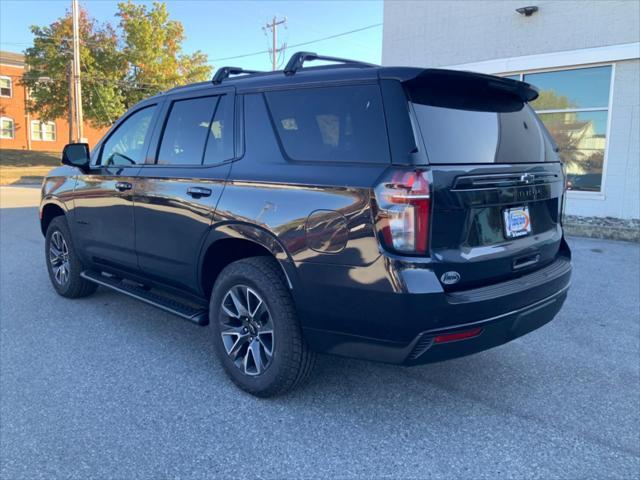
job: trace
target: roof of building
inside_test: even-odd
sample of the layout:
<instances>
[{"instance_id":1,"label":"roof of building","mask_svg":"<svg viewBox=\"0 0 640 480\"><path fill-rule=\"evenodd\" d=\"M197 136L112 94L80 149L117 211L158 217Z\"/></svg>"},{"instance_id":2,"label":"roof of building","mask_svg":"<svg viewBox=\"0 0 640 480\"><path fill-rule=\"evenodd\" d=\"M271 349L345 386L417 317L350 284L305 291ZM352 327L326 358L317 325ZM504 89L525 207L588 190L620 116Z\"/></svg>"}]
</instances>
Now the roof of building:
<instances>
[{"instance_id":1,"label":"roof of building","mask_svg":"<svg viewBox=\"0 0 640 480\"><path fill-rule=\"evenodd\" d=\"M0 63L7 65L24 66L25 62L25 58L22 53L18 53L6 51L0 51Z\"/></svg>"}]
</instances>

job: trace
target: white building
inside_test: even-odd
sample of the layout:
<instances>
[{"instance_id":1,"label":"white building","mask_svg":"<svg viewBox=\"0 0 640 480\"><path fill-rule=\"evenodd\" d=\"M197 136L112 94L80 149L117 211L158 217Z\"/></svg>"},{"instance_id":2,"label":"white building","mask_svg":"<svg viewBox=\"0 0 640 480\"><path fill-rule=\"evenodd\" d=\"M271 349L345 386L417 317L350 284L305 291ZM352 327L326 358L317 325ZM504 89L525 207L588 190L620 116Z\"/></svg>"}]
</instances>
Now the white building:
<instances>
[{"instance_id":1,"label":"white building","mask_svg":"<svg viewBox=\"0 0 640 480\"><path fill-rule=\"evenodd\" d=\"M567 165L573 189L568 193L567 214L583 217L612 217L622 220L621 224L637 228L640 211L640 4L637 0L615 1L524 0L512 1L407 1L385 0L382 64L449 68L475 71L522 79L540 88L542 94L532 105L555 137ZM522 13L515 11L522 7L536 7Z\"/></svg>"}]
</instances>

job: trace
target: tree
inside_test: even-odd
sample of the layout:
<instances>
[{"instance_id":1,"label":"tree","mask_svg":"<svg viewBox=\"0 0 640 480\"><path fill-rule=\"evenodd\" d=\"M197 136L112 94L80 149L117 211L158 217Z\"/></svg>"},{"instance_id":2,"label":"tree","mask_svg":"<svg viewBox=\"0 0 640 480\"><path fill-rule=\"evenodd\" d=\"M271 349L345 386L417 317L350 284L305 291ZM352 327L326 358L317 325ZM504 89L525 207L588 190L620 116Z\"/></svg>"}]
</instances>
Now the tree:
<instances>
[{"instance_id":1,"label":"tree","mask_svg":"<svg viewBox=\"0 0 640 480\"><path fill-rule=\"evenodd\" d=\"M117 48L117 34L109 24L100 25L89 17L84 9L80 11L79 22L82 41L80 49L80 58L83 87L83 108L86 118L98 126L109 124L124 111L124 97L121 92L119 82L126 73L126 64ZM25 51L26 72L21 82L29 89L30 95L29 111L37 112L43 120L51 120L65 116L68 112L69 68L72 58L72 21L71 16L68 11L65 16L45 27L32 26L31 30L34 36L33 46Z\"/></svg>"},{"instance_id":2,"label":"tree","mask_svg":"<svg viewBox=\"0 0 640 480\"><path fill-rule=\"evenodd\" d=\"M559 95L554 91L541 89L538 98L531 104L535 110L567 109L576 107L575 103L570 100L567 96Z\"/></svg>"},{"instance_id":3,"label":"tree","mask_svg":"<svg viewBox=\"0 0 640 480\"><path fill-rule=\"evenodd\" d=\"M205 80L211 77L212 68L207 64L207 56L199 50L189 55L182 53L182 43L185 37L182 23L170 19L165 3L154 2L150 10L144 5L137 5L129 1L125 3L119 3L117 15L120 19L121 36L123 45L122 52L128 63L128 70L125 81L127 87L124 92L126 105L130 106L152 93L188 83Z\"/></svg>"},{"instance_id":4,"label":"tree","mask_svg":"<svg viewBox=\"0 0 640 480\"><path fill-rule=\"evenodd\" d=\"M181 22L170 20L165 4L156 2L150 9L143 5L136 5L130 2L118 4L119 23L116 29L108 23L101 24L90 18L85 8L80 10L80 49L83 108L85 118L97 126L109 125L129 108L142 99L178 85L209 79L212 69L207 63L207 56L199 50L190 55L183 53L184 30ZM27 68L22 82L30 91L29 111L36 112L43 120L51 120L68 115L68 70L72 57L72 23L70 11L63 16L48 26L32 26L31 30L34 36L33 47L27 49L25 53Z\"/></svg>"}]
</instances>

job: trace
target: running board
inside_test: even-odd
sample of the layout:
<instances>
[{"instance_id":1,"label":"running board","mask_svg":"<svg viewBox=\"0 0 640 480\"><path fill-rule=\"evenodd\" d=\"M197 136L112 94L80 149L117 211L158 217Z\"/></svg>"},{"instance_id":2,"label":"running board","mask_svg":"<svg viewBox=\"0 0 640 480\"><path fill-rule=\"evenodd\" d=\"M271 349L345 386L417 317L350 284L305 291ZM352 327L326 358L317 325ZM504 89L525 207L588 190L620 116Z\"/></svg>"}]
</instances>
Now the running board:
<instances>
[{"instance_id":1,"label":"running board","mask_svg":"<svg viewBox=\"0 0 640 480\"><path fill-rule=\"evenodd\" d=\"M148 290L138 285L113 277L108 276L92 270L85 270L80 275L85 279L129 296L171 313L200 325L208 325L208 308L204 305L198 305L191 303L186 303L167 295Z\"/></svg>"}]
</instances>

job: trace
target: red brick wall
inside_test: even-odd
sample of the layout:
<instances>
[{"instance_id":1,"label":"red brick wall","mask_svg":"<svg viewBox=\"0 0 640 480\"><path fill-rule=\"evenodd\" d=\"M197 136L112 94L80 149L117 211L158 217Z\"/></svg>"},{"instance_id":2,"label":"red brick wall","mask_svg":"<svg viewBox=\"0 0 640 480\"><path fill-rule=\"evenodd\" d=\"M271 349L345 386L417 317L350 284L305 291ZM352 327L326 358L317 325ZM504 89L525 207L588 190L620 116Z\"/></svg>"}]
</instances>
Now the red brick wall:
<instances>
[{"instance_id":1,"label":"red brick wall","mask_svg":"<svg viewBox=\"0 0 640 480\"><path fill-rule=\"evenodd\" d=\"M0 139L0 149L29 149L29 140L31 134L29 121L37 120L38 115L30 114L27 119L25 98L26 88L18 83L24 72L24 68L10 65L0 64L0 76L10 77L12 82L12 93L11 97L0 96L0 117L10 117L14 122L14 139ZM31 139L31 150L60 152L69 140L67 119L56 119L55 123L56 127L56 141L48 141ZM88 139L90 147L93 147L107 130L107 128L96 129L85 122L84 131L84 136Z\"/></svg>"}]
</instances>

